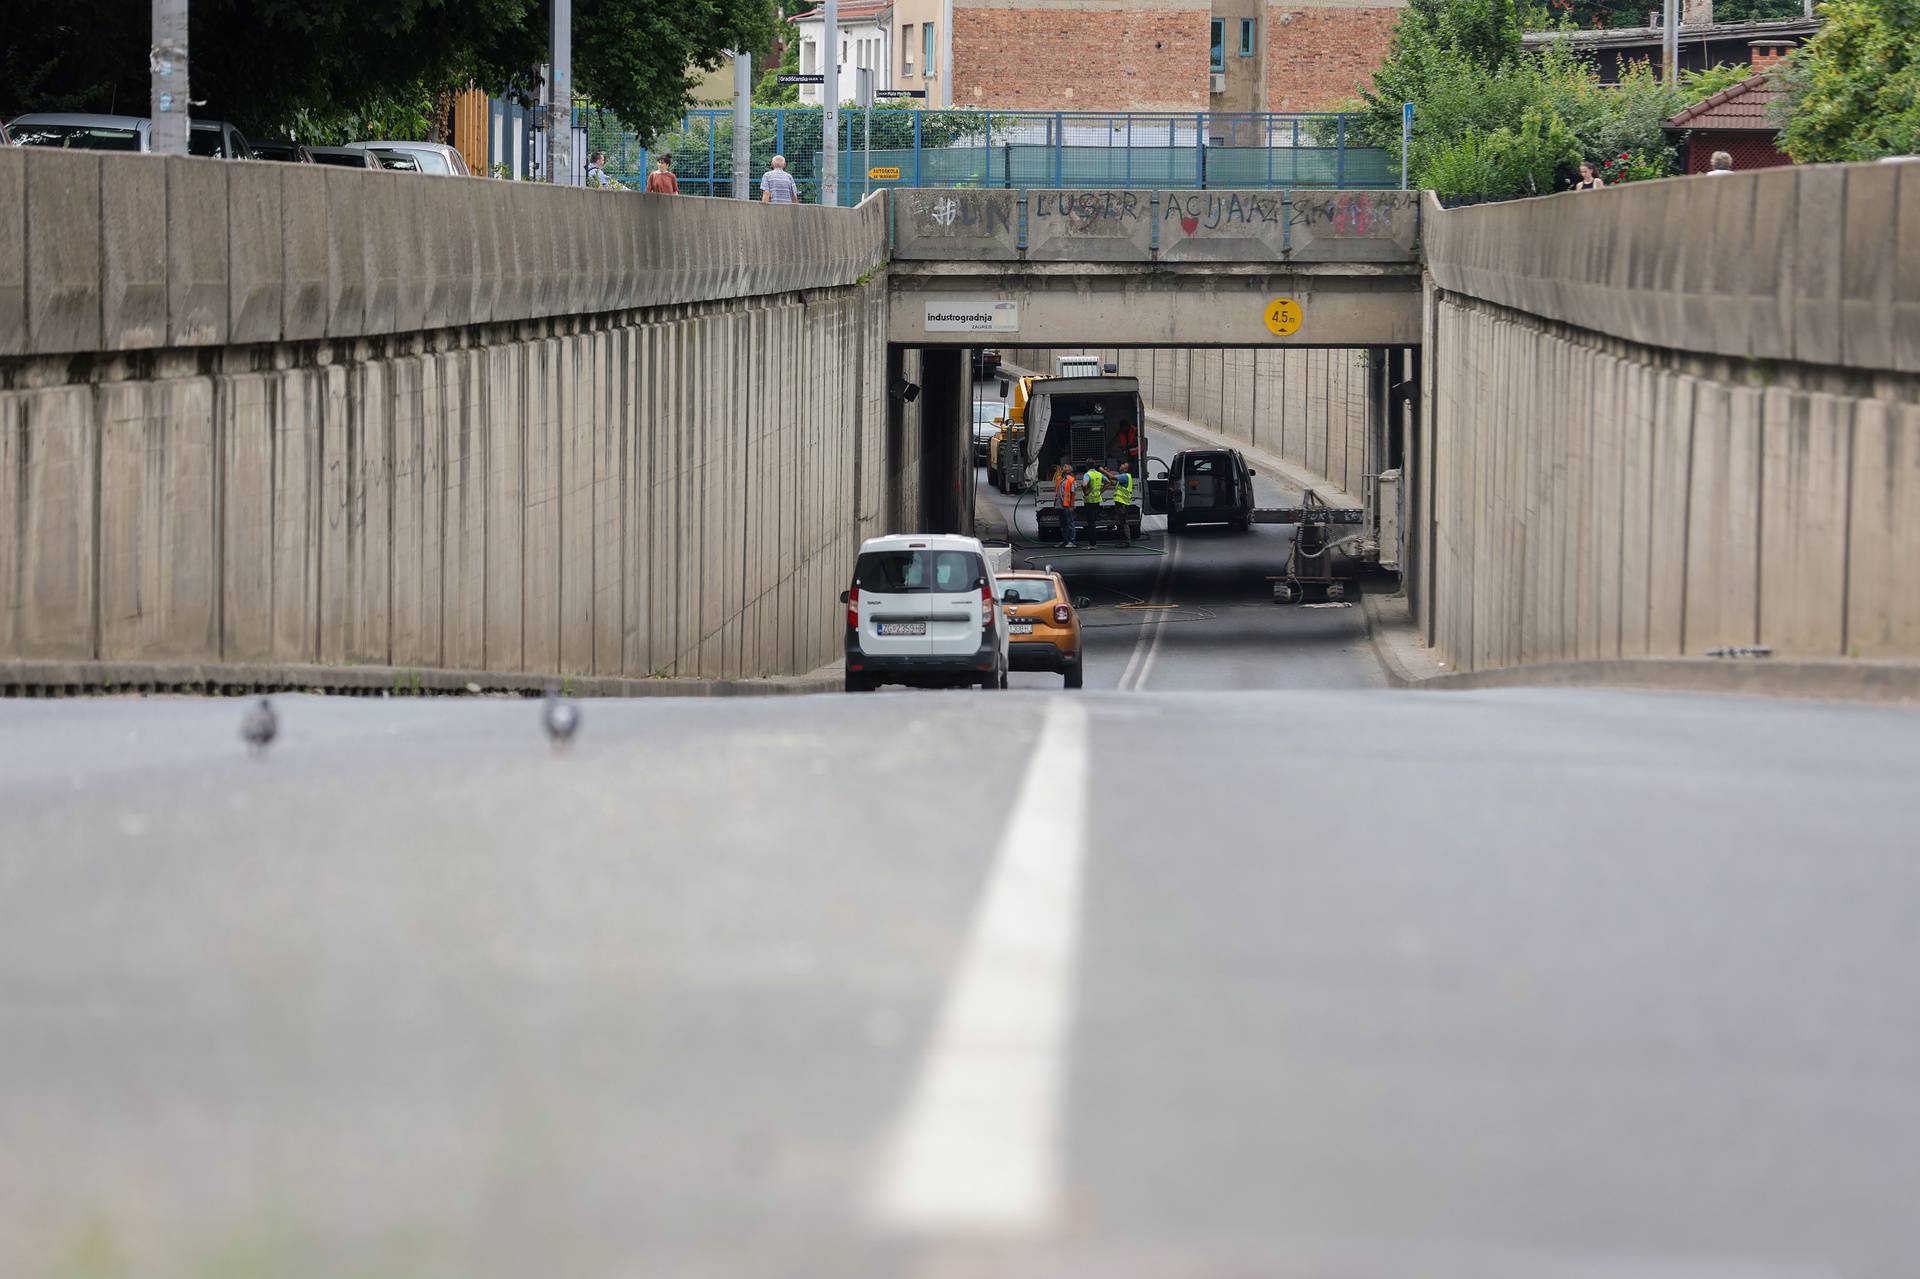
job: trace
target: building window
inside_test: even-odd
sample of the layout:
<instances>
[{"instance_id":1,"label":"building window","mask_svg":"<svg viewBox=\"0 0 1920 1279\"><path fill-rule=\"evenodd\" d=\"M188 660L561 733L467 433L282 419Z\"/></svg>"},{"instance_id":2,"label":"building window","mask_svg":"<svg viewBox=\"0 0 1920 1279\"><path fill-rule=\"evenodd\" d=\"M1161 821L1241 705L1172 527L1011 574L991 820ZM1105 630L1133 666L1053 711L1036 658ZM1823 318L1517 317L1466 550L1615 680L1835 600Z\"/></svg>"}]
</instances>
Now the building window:
<instances>
[{"instance_id":1,"label":"building window","mask_svg":"<svg viewBox=\"0 0 1920 1279\"><path fill-rule=\"evenodd\" d=\"M914 72L913 52L914 54L915 24L904 24L902 28L901 48L902 54L902 73L906 76L912 76Z\"/></svg>"},{"instance_id":2,"label":"building window","mask_svg":"<svg viewBox=\"0 0 1920 1279\"><path fill-rule=\"evenodd\" d=\"M1211 43L1210 50L1210 68L1216 72L1224 70L1224 19L1214 18L1210 24Z\"/></svg>"},{"instance_id":3,"label":"building window","mask_svg":"<svg viewBox=\"0 0 1920 1279\"><path fill-rule=\"evenodd\" d=\"M923 44L922 52L923 73L926 78L934 78L936 73L936 26L932 23L927 23L922 26Z\"/></svg>"},{"instance_id":4,"label":"building window","mask_svg":"<svg viewBox=\"0 0 1920 1279\"><path fill-rule=\"evenodd\" d=\"M1252 19L1242 19L1240 25L1240 45L1239 50L1240 56L1252 56L1255 51L1256 20Z\"/></svg>"}]
</instances>

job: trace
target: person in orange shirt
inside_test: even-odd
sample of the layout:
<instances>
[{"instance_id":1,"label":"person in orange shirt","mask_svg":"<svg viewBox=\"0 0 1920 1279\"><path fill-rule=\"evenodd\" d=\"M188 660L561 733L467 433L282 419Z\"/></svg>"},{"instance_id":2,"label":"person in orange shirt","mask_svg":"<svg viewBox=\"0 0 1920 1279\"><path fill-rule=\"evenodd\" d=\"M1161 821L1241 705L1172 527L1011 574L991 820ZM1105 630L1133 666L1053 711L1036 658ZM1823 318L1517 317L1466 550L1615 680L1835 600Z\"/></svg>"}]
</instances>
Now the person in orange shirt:
<instances>
[{"instance_id":1,"label":"person in orange shirt","mask_svg":"<svg viewBox=\"0 0 1920 1279\"><path fill-rule=\"evenodd\" d=\"M1062 464L1058 469L1055 480L1055 495L1056 507L1060 510L1065 546L1077 546L1076 514L1074 509L1075 479L1071 466Z\"/></svg>"},{"instance_id":2,"label":"person in orange shirt","mask_svg":"<svg viewBox=\"0 0 1920 1279\"><path fill-rule=\"evenodd\" d=\"M649 175L645 189L648 193L665 194L679 194L677 179L671 168L672 157L669 153L657 157L655 170Z\"/></svg>"}]
</instances>

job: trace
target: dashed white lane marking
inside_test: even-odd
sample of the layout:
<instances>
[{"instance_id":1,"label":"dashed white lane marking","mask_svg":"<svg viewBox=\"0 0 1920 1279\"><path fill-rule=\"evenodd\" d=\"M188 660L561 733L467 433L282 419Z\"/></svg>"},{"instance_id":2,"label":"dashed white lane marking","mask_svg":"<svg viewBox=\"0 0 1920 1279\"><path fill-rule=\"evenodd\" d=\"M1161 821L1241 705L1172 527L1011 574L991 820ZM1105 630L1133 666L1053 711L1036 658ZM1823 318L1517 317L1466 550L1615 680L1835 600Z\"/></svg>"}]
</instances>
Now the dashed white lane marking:
<instances>
[{"instance_id":1,"label":"dashed white lane marking","mask_svg":"<svg viewBox=\"0 0 1920 1279\"><path fill-rule=\"evenodd\" d=\"M1088 801L1087 714L1078 697L1067 695L1050 700L1040 735L904 1112L896 1123L869 1209L875 1225L918 1232L1017 1234L1043 1230L1054 1218L1060 1194L1061 1097L1072 1023Z\"/></svg>"},{"instance_id":2,"label":"dashed white lane marking","mask_svg":"<svg viewBox=\"0 0 1920 1279\"><path fill-rule=\"evenodd\" d=\"M1164 629L1164 613L1156 613L1152 622L1143 627L1128 661L1116 685L1122 691L1143 689L1156 656ZM1156 603L1164 600L1166 584L1180 550L1180 543L1167 532L1162 534L1168 546L1156 570L1153 598Z\"/></svg>"}]
</instances>

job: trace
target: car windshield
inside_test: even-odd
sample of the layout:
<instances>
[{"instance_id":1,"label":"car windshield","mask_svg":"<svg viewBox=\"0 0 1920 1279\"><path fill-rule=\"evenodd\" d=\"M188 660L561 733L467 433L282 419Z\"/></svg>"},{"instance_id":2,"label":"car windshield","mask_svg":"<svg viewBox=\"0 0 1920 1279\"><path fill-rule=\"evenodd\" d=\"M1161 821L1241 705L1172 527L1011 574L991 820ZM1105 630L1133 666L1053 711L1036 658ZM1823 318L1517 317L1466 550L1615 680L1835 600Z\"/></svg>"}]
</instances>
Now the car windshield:
<instances>
[{"instance_id":1,"label":"car windshield","mask_svg":"<svg viewBox=\"0 0 1920 1279\"><path fill-rule=\"evenodd\" d=\"M311 158L317 163L359 168L366 168L366 158L364 153L356 151L310 151Z\"/></svg>"},{"instance_id":2,"label":"car windshield","mask_svg":"<svg viewBox=\"0 0 1920 1279\"><path fill-rule=\"evenodd\" d=\"M419 167L411 156L393 152L378 152L376 157L382 168L389 170L418 172Z\"/></svg>"},{"instance_id":3,"label":"car windshield","mask_svg":"<svg viewBox=\"0 0 1920 1279\"><path fill-rule=\"evenodd\" d=\"M1186 471L1190 474L1212 474L1216 471L1217 458L1211 456L1189 457L1185 464Z\"/></svg>"},{"instance_id":4,"label":"car windshield","mask_svg":"<svg viewBox=\"0 0 1920 1279\"><path fill-rule=\"evenodd\" d=\"M998 420L1004 413L1003 407L997 402L976 402L974 406L974 420L976 425L991 424Z\"/></svg>"},{"instance_id":5,"label":"car windshield","mask_svg":"<svg viewBox=\"0 0 1920 1279\"><path fill-rule=\"evenodd\" d=\"M1003 601L1012 595L1022 604L1038 604L1050 602L1056 597L1056 588L1051 578L1000 578L999 582Z\"/></svg>"},{"instance_id":6,"label":"car windshield","mask_svg":"<svg viewBox=\"0 0 1920 1279\"><path fill-rule=\"evenodd\" d=\"M453 171L445 156L437 151L408 149L399 153L413 161L413 167L423 173L443 175L451 175Z\"/></svg>"},{"instance_id":7,"label":"car windshield","mask_svg":"<svg viewBox=\"0 0 1920 1279\"><path fill-rule=\"evenodd\" d=\"M20 126L14 135L15 144L25 146L60 147L70 149L135 152L140 150L139 134L137 129L84 125L28 125Z\"/></svg>"},{"instance_id":8,"label":"car windshield","mask_svg":"<svg viewBox=\"0 0 1920 1279\"><path fill-rule=\"evenodd\" d=\"M973 590L984 574L979 555L969 551L910 549L895 551L865 552L858 557L855 574L855 585L867 591L882 594Z\"/></svg>"},{"instance_id":9,"label":"car windshield","mask_svg":"<svg viewBox=\"0 0 1920 1279\"><path fill-rule=\"evenodd\" d=\"M189 131L188 148L190 155L205 157L224 157L226 153L223 134L219 128L196 126Z\"/></svg>"}]
</instances>

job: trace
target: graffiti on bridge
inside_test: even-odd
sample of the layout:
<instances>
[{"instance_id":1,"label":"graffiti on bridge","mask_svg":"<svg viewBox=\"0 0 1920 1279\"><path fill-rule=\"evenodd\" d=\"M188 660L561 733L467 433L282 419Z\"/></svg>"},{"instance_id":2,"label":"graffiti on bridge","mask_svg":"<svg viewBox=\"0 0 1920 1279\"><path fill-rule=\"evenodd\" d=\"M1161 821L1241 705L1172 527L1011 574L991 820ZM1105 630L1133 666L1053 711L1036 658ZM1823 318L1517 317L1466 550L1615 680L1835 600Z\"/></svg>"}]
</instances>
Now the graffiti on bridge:
<instances>
[{"instance_id":1,"label":"graffiti on bridge","mask_svg":"<svg viewBox=\"0 0 1920 1279\"><path fill-rule=\"evenodd\" d=\"M1130 236L1133 226L1148 215L1148 199L1144 193L1105 190L1068 192L1040 190L1030 194L1029 218L1035 222L1059 219L1065 223L1067 234Z\"/></svg>"},{"instance_id":2,"label":"graffiti on bridge","mask_svg":"<svg viewBox=\"0 0 1920 1279\"><path fill-rule=\"evenodd\" d=\"M1236 232L1265 225L1278 225L1282 218L1282 196L1278 193L1170 191L1162 194L1163 226L1176 222L1186 235L1191 236L1207 231L1226 230Z\"/></svg>"},{"instance_id":3,"label":"graffiti on bridge","mask_svg":"<svg viewBox=\"0 0 1920 1279\"><path fill-rule=\"evenodd\" d=\"M1014 222L1014 205L1009 193L981 192L916 191L908 194L908 210L913 221L922 234L945 235L981 235L1012 234Z\"/></svg>"}]
</instances>

